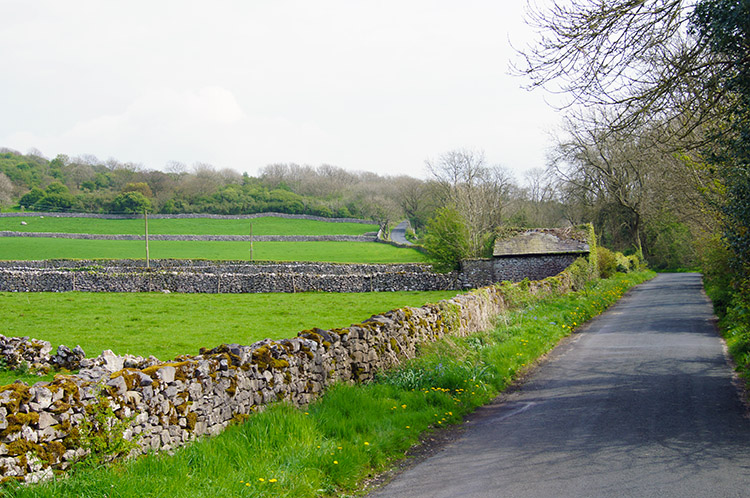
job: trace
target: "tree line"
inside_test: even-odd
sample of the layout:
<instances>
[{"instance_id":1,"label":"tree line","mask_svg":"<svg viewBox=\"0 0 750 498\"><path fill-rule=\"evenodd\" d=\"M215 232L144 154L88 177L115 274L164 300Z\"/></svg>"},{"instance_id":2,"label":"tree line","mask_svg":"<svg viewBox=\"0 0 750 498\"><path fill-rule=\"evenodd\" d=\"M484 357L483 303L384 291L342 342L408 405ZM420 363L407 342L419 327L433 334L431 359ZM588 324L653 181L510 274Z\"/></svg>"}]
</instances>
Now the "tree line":
<instances>
[{"instance_id":1,"label":"tree line","mask_svg":"<svg viewBox=\"0 0 750 498\"><path fill-rule=\"evenodd\" d=\"M516 71L529 78L533 86L569 97L562 105L567 123L559 137L549 168L569 185L567 205L586 210L612 245L626 244L646 254L657 252L677 262L684 254L693 254L700 265L710 294L728 332L730 347L739 363L750 371L750 4L747 0L615 0L610 1L574 0L550 7L531 9L527 21L542 34L537 41L522 49Z\"/></svg>"}]
</instances>

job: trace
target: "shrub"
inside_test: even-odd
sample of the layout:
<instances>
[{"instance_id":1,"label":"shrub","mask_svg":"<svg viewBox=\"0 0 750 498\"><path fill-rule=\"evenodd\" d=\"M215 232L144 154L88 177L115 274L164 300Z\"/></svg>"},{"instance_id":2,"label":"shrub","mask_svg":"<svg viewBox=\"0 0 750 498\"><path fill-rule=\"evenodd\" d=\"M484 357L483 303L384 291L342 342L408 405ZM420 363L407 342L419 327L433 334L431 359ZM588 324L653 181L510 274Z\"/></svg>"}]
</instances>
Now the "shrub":
<instances>
[{"instance_id":1,"label":"shrub","mask_svg":"<svg viewBox=\"0 0 750 498\"><path fill-rule=\"evenodd\" d=\"M605 247L600 246L596 248L597 254L597 267L600 278L609 278L617 272L617 259L614 253Z\"/></svg>"},{"instance_id":2,"label":"shrub","mask_svg":"<svg viewBox=\"0 0 750 498\"><path fill-rule=\"evenodd\" d=\"M592 265L584 258L577 258L566 270L572 276L573 289L577 291L584 289L587 282L591 280L593 271Z\"/></svg>"},{"instance_id":3,"label":"shrub","mask_svg":"<svg viewBox=\"0 0 750 498\"><path fill-rule=\"evenodd\" d=\"M634 270L631 260L620 252L615 252L616 264L616 268L617 272L624 273L628 273Z\"/></svg>"},{"instance_id":4,"label":"shrub","mask_svg":"<svg viewBox=\"0 0 750 498\"><path fill-rule=\"evenodd\" d=\"M459 269L461 259L466 257L469 251L469 232L464 219L454 208L440 208L434 218L428 221L424 245L436 271L444 272Z\"/></svg>"}]
</instances>

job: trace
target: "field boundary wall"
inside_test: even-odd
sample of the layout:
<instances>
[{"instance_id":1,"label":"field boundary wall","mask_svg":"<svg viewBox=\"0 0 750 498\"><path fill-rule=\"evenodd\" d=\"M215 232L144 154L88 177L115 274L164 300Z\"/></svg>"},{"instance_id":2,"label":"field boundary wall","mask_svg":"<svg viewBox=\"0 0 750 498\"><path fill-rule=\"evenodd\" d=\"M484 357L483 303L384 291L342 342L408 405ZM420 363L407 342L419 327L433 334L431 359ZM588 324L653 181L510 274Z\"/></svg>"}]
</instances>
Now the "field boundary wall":
<instances>
[{"instance_id":1,"label":"field boundary wall","mask_svg":"<svg viewBox=\"0 0 750 498\"><path fill-rule=\"evenodd\" d=\"M149 241L227 241L250 242L280 241L295 242L318 241L355 242L374 242L379 241L373 231L373 235L361 235L357 236L347 235L314 235L310 236L296 235L256 235L252 236L242 235L200 235L178 234L149 234ZM34 232L0 231L0 237L56 238L90 240L145 240L145 235L127 234L93 234L46 232Z\"/></svg>"},{"instance_id":2,"label":"field boundary wall","mask_svg":"<svg viewBox=\"0 0 750 498\"><path fill-rule=\"evenodd\" d=\"M123 436L138 443L135 453L172 450L201 436L218 434L233 420L261 410L270 403L285 402L302 407L314 400L328 387L337 382L363 382L372 380L376 372L396 366L405 359L416 357L418 344L437 340L447 335L462 336L490 328L495 317L511 307L509 286L491 286L420 308L403 308L374 316L362 323L335 330L314 329L300 332L296 338L277 341L264 340L249 346L228 344L200 352L198 356L183 356L169 362L131 357L123 358L106 351L98 358L80 360L81 371L76 375L57 376L53 382L41 382L31 386L18 383L0 388L0 469L5 479L35 482L52 477L55 470L64 470L87 453L76 437L78 427L96 413L94 406L111 408L116 418L127 423ZM568 271L544 280L514 284L535 295L558 295L572 290L572 279ZM36 363L74 357L67 348L49 360L49 346L24 338L30 345L13 347L28 352Z\"/></svg>"},{"instance_id":3,"label":"field boundary wall","mask_svg":"<svg viewBox=\"0 0 750 498\"><path fill-rule=\"evenodd\" d=\"M569 255L545 255L507 258L500 262L493 260L472 260L463 262L461 271L446 273L435 273L430 264L357 264L188 260L151 260L147 269L145 260L55 260L33 261L0 261L0 292L165 292L198 293L329 292L426 291L478 288L502 281L536 280L556 275L572 263L576 257Z\"/></svg>"}]
</instances>

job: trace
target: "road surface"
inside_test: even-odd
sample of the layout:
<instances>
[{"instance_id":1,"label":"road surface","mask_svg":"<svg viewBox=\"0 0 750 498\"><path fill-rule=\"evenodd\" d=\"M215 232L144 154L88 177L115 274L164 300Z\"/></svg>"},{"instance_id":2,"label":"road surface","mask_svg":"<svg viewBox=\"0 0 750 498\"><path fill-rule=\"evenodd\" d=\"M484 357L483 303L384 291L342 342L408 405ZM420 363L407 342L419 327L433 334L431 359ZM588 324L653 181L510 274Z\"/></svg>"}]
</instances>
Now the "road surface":
<instances>
[{"instance_id":1,"label":"road surface","mask_svg":"<svg viewBox=\"0 0 750 498\"><path fill-rule=\"evenodd\" d=\"M713 325L711 305L703 293L699 274L663 274L637 288L557 350L533 373L520 389L472 415L462 436L433 456L410 468L371 496L379 498L390 497L735 497L750 497L750 426Z\"/></svg>"},{"instance_id":2,"label":"road surface","mask_svg":"<svg viewBox=\"0 0 750 498\"><path fill-rule=\"evenodd\" d=\"M406 220L399 223L396 227L391 230L391 240L400 244L408 245L412 245L412 243L406 239L405 233L408 228L410 228L410 221Z\"/></svg>"}]
</instances>

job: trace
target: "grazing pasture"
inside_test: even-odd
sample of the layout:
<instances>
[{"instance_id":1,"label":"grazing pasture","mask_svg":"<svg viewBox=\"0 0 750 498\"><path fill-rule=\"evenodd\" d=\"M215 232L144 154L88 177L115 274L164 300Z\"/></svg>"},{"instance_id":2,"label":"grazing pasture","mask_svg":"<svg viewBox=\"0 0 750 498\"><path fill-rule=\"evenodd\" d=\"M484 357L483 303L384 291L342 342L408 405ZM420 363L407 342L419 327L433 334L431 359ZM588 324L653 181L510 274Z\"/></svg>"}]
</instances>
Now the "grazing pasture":
<instances>
[{"instance_id":1,"label":"grazing pasture","mask_svg":"<svg viewBox=\"0 0 750 498\"><path fill-rule=\"evenodd\" d=\"M394 247L387 244L368 242L344 242L322 241L285 242L253 242L253 261L301 261L347 263L406 263L425 262L425 256L415 249ZM13 237L0 238L0 260L90 259L146 259L144 241L94 240ZM149 241L150 259L198 259L221 260L250 260L250 243L230 241Z\"/></svg>"},{"instance_id":2,"label":"grazing pasture","mask_svg":"<svg viewBox=\"0 0 750 498\"><path fill-rule=\"evenodd\" d=\"M210 294L110 293L0 293L0 307L3 311L3 326L0 333L7 336L27 336L50 341L55 349L61 343L71 347L81 345L89 357L97 356L103 349L111 349L118 354L153 355L165 361L182 354L197 354L200 347L214 347L226 342L248 345L265 338L278 339L294 337L298 331L315 327L326 328L345 327L391 309L412 306L416 307L455 296L457 291L432 292L386 292L380 293Z\"/></svg>"},{"instance_id":3,"label":"grazing pasture","mask_svg":"<svg viewBox=\"0 0 750 498\"><path fill-rule=\"evenodd\" d=\"M168 235L182 234L199 235L250 235L251 226L253 235L301 235L305 236L324 235L362 235L368 232L377 232L378 228L377 224L344 223L274 217L261 217L252 219L175 218L171 219L149 219L149 233ZM143 235L145 222L141 219L110 219L38 216L26 217L0 217L0 231L105 234L128 234Z\"/></svg>"}]
</instances>

